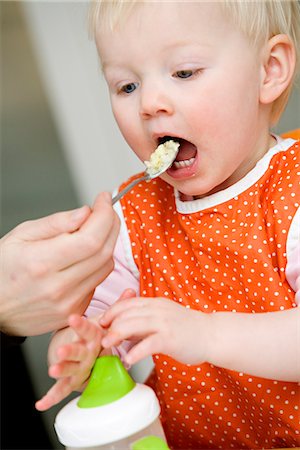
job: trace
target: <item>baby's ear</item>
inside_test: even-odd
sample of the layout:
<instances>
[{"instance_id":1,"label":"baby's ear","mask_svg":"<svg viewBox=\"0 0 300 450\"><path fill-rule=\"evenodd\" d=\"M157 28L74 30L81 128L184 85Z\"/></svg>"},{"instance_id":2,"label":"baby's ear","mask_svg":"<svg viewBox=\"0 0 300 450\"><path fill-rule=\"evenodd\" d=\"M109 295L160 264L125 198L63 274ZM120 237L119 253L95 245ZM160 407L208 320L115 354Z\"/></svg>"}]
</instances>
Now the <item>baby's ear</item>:
<instances>
[{"instance_id":1,"label":"baby's ear","mask_svg":"<svg viewBox=\"0 0 300 450\"><path fill-rule=\"evenodd\" d=\"M294 46L288 36L283 34L278 34L269 39L263 50L263 55L261 71L261 77L260 100L261 104L270 104L276 100L289 86L293 77L295 69L296 59Z\"/></svg>"}]
</instances>

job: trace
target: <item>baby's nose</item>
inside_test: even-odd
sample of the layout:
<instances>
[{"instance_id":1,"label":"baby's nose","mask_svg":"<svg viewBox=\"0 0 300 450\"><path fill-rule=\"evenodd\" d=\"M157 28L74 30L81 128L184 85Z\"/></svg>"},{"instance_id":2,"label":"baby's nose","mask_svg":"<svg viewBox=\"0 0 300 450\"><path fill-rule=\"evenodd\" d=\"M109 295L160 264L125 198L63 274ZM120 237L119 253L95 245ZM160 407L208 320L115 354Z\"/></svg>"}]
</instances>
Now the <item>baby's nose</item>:
<instances>
[{"instance_id":1,"label":"baby's nose","mask_svg":"<svg viewBox=\"0 0 300 450\"><path fill-rule=\"evenodd\" d=\"M147 119L163 114L173 114L173 105L170 97L167 93L162 90L154 89L143 89L141 93L140 106L140 114L142 118Z\"/></svg>"}]
</instances>

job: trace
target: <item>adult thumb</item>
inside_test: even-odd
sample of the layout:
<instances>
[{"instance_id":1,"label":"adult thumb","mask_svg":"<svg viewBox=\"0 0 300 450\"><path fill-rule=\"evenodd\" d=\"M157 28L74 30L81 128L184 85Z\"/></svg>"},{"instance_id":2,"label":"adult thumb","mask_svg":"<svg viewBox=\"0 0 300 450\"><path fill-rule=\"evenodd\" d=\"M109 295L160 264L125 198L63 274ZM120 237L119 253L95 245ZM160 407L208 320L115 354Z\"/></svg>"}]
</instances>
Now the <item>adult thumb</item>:
<instances>
[{"instance_id":1,"label":"adult thumb","mask_svg":"<svg viewBox=\"0 0 300 450\"><path fill-rule=\"evenodd\" d=\"M17 227L16 232L18 232L18 236L27 240L35 240L51 238L63 233L70 233L75 231L80 228L92 211L86 206L73 210L60 212L49 215L42 218L25 222Z\"/></svg>"}]
</instances>

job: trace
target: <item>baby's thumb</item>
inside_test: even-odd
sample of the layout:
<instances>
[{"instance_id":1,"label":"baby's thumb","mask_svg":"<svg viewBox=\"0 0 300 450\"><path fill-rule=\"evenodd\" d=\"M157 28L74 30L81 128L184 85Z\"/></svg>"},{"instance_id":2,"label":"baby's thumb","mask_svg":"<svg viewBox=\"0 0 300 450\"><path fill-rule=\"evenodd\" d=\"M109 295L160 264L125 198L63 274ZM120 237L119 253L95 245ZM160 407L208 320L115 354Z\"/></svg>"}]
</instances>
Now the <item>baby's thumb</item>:
<instances>
[{"instance_id":1,"label":"baby's thumb","mask_svg":"<svg viewBox=\"0 0 300 450\"><path fill-rule=\"evenodd\" d=\"M129 288L128 288L124 290L117 301L121 301L126 299L130 299L131 298L136 297L136 293L133 289Z\"/></svg>"}]
</instances>

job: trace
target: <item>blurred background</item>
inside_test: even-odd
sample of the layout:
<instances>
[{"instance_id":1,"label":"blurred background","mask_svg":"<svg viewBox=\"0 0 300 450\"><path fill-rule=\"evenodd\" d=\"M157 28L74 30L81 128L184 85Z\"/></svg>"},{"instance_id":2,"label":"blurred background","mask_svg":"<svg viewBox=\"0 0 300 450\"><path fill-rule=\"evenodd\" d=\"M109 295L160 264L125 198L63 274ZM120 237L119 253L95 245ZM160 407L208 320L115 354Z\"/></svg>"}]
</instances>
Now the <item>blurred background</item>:
<instances>
[{"instance_id":1,"label":"blurred background","mask_svg":"<svg viewBox=\"0 0 300 450\"><path fill-rule=\"evenodd\" d=\"M87 2L39 2L0 1L1 45L0 75L1 85L1 236L22 221L39 217L61 210L71 209L84 203L92 204L97 193L103 190L112 190L130 175L142 169L142 165L135 157L124 142L114 122L93 42L88 39L87 26ZM34 402L53 384L47 373L46 357L49 335L28 338L24 344L1 356L1 419L2 449L57 449L62 448L56 438L53 428L54 418L62 404L43 414L34 411ZM293 93L288 107L275 131L279 133L299 127L300 107L300 92L298 87Z\"/></svg>"}]
</instances>

